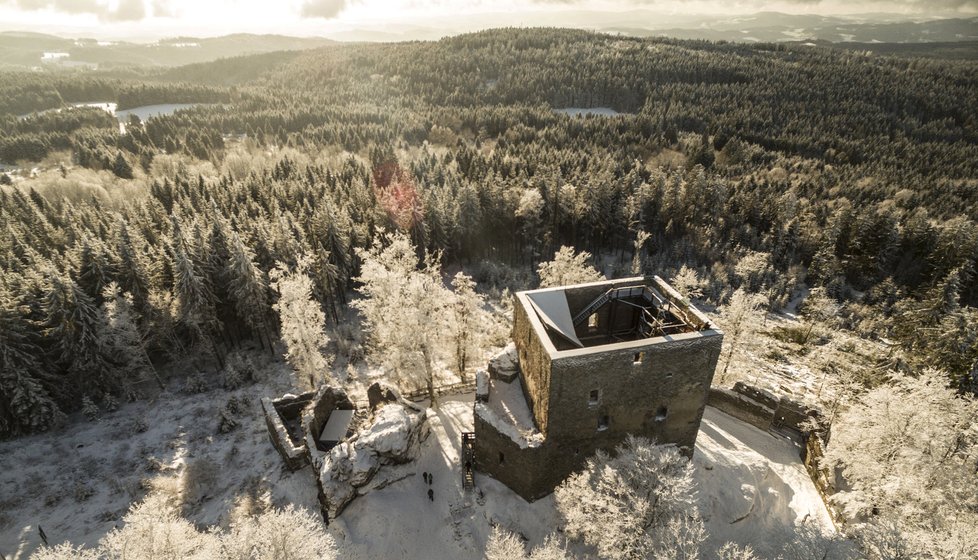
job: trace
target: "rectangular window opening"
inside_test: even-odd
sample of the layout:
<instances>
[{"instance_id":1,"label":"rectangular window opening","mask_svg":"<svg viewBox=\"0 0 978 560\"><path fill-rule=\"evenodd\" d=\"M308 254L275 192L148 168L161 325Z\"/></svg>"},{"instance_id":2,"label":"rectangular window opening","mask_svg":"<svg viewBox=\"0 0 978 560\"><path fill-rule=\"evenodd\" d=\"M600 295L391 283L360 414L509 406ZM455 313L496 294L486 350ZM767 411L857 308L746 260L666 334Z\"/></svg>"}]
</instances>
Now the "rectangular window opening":
<instances>
[{"instance_id":1,"label":"rectangular window opening","mask_svg":"<svg viewBox=\"0 0 978 560\"><path fill-rule=\"evenodd\" d=\"M603 415L599 418L598 425L598 431L603 431L608 429L610 421L609 415Z\"/></svg>"},{"instance_id":2,"label":"rectangular window opening","mask_svg":"<svg viewBox=\"0 0 978 560\"><path fill-rule=\"evenodd\" d=\"M597 313L593 313L589 316L588 321L588 327L593 329L598 327L598 315Z\"/></svg>"},{"instance_id":3,"label":"rectangular window opening","mask_svg":"<svg viewBox=\"0 0 978 560\"><path fill-rule=\"evenodd\" d=\"M633 365L637 365L641 364L644 360L645 356L645 352L643 351L639 351L641 352L636 352L633 357Z\"/></svg>"},{"instance_id":4,"label":"rectangular window opening","mask_svg":"<svg viewBox=\"0 0 978 560\"><path fill-rule=\"evenodd\" d=\"M498 456L499 464L504 464L505 462L505 458L503 452L499 452Z\"/></svg>"},{"instance_id":5,"label":"rectangular window opening","mask_svg":"<svg viewBox=\"0 0 978 560\"><path fill-rule=\"evenodd\" d=\"M599 404L600 400L600 392L598 389L594 389L589 392L588 405L593 406Z\"/></svg>"},{"instance_id":6,"label":"rectangular window opening","mask_svg":"<svg viewBox=\"0 0 978 560\"><path fill-rule=\"evenodd\" d=\"M667 417L668 411L667 407L661 405L656 413L655 420L659 422L665 421Z\"/></svg>"}]
</instances>

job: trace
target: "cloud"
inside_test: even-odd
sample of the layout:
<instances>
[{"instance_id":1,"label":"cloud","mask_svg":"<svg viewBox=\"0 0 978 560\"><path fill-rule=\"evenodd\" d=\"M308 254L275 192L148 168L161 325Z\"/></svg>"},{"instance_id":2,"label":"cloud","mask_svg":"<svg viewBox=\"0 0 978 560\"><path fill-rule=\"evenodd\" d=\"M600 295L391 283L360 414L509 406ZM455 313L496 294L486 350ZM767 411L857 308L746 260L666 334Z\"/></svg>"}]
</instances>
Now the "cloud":
<instances>
[{"instance_id":1,"label":"cloud","mask_svg":"<svg viewBox=\"0 0 978 560\"><path fill-rule=\"evenodd\" d=\"M146 18L147 12L144 0L120 0L114 5L106 0L0 0L0 4L12 5L22 10L29 11L50 10L74 15L91 14L96 16L103 21L138 21Z\"/></svg>"},{"instance_id":2,"label":"cloud","mask_svg":"<svg viewBox=\"0 0 978 560\"><path fill-rule=\"evenodd\" d=\"M153 0L152 5L152 12L155 17L175 17L175 12L167 4L166 0Z\"/></svg>"},{"instance_id":3,"label":"cloud","mask_svg":"<svg viewBox=\"0 0 978 560\"><path fill-rule=\"evenodd\" d=\"M301 16L309 18L319 18L330 19L334 18L348 6L347 0L308 0L302 5L301 12Z\"/></svg>"},{"instance_id":4,"label":"cloud","mask_svg":"<svg viewBox=\"0 0 978 560\"><path fill-rule=\"evenodd\" d=\"M120 1L115 11L109 11L104 18L112 21L138 21L146 18L146 8L142 0L120 0Z\"/></svg>"},{"instance_id":5,"label":"cloud","mask_svg":"<svg viewBox=\"0 0 978 560\"><path fill-rule=\"evenodd\" d=\"M978 12L978 0L854 0L850 3L866 10L888 10L893 9L907 11L928 12L956 10L970 12ZM771 5L801 5L816 6L824 4L837 5L841 2L830 0L743 0L738 4L751 6L760 11L776 9ZM672 5L686 3L696 3L698 0L620 0L615 3L625 8L629 6L636 7L657 5ZM583 4L587 0L528 0L537 4L566 5L574 5Z\"/></svg>"}]
</instances>

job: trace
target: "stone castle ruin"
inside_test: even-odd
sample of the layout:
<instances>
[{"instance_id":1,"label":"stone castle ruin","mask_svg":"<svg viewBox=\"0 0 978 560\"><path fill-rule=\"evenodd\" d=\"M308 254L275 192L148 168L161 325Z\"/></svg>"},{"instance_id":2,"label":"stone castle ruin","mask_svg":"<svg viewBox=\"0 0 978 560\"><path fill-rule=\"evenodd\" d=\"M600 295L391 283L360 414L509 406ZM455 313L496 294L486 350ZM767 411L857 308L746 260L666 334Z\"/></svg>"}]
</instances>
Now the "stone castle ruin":
<instances>
[{"instance_id":1,"label":"stone castle ruin","mask_svg":"<svg viewBox=\"0 0 978 560\"><path fill-rule=\"evenodd\" d=\"M660 278L632 278L520 292L515 296L513 344L490 362L487 372L479 372L474 418L474 432L464 443L473 449L466 470L475 469L495 477L527 500L535 500L552 492L569 474L583 467L584 461L598 449L611 450L629 434L679 446L686 454L692 454L724 336L707 318Z\"/></svg>"},{"instance_id":2,"label":"stone castle ruin","mask_svg":"<svg viewBox=\"0 0 978 560\"><path fill-rule=\"evenodd\" d=\"M271 442L289 469L295 471L311 464L316 479L319 500L324 521L336 518L347 505L358 496L393 482L382 472L384 466L409 462L417 456L421 444L429 434L425 410L402 398L394 388L376 382L368 390L368 402L357 406L342 389L326 385L314 392L284 396L278 399L262 398L262 406Z\"/></svg>"}]
</instances>

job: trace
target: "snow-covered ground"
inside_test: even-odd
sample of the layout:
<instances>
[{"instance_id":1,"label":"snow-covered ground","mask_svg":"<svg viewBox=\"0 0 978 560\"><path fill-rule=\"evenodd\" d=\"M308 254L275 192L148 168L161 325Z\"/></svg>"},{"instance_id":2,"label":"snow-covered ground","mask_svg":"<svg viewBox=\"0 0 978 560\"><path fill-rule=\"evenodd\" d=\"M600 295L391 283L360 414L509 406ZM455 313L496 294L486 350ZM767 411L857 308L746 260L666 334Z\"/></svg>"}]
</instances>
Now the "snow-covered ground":
<instances>
[{"instance_id":1,"label":"snow-covered ground","mask_svg":"<svg viewBox=\"0 0 978 560\"><path fill-rule=\"evenodd\" d=\"M740 421L718 410L707 407L701 424L694 455L695 473L699 488L700 506L705 518L710 547L717 547L728 541L751 546L761 558L774 558L794 539L797 526L806 521L814 523L828 533L835 531L824 504L800 459L798 446L789 439L775 435Z\"/></svg>"},{"instance_id":2,"label":"snow-covered ground","mask_svg":"<svg viewBox=\"0 0 978 560\"><path fill-rule=\"evenodd\" d=\"M42 527L51 544L66 542L91 545L117 524L132 502L140 500L151 487L182 495L185 516L200 526L226 525L231 510L244 499L281 507L293 503L319 513L313 476L307 471L289 473L270 443L260 409L260 397L285 393L288 386L281 382L290 378L279 362L268 369L266 378L251 386L232 391L216 388L200 394L189 395L179 392L179 382L153 400L128 404L93 423L75 414L61 430L0 443L0 552L9 560L26 558L40 543L38 526ZM233 396L241 407L232 417L241 425L227 434L219 433L219 412Z\"/></svg>"},{"instance_id":3,"label":"snow-covered ground","mask_svg":"<svg viewBox=\"0 0 978 560\"><path fill-rule=\"evenodd\" d=\"M67 541L91 545L115 526L132 501L140 500L148 488L166 488L182 497L185 515L199 526L227 525L233 509L249 499L260 507L294 505L319 514L312 471L288 472L269 442L257 400L286 389L270 379L288 379L284 373L238 391L213 390L196 396L167 391L155 401L130 404L94 423L78 419L62 431L0 443L0 552L10 559L26 558L39 544L37 525L42 526L52 544ZM493 522L522 535L535 547L557 528L560 519L551 496L529 504L491 477L476 475L477 492L463 492L459 468L460 433L471 430L473 393L443 397L439 408L428 410L431 431L416 462L383 469L369 486L373 488L350 504L328 529L342 548L344 558L481 558ZM809 518L830 527L829 519L792 443L742 423L713 409L707 409L694 457L702 507L713 545L728 540L751 544L766 557L773 557L801 520ZM227 434L218 433L218 412L233 395L243 406L234 416L240 427ZM422 472L433 474L433 501L429 501Z\"/></svg>"}]
</instances>

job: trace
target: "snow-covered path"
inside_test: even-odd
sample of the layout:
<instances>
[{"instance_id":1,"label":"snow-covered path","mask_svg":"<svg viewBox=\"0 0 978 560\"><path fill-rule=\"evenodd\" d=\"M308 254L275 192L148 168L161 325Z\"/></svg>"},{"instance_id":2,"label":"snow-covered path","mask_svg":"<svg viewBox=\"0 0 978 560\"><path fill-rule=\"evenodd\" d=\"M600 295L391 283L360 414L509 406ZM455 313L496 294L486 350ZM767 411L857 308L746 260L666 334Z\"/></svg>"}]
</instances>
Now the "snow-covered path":
<instances>
[{"instance_id":1,"label":"snow-covered path","mask_svg":"<svg viewBox=\"0 0 978 560\"><path fill-rule=\"evenodd\" d=\"M827 511L799 456L798 446L791 441L751 426L715 409L707 407L700 428L694 457L701 509L706 519L710 548L729 541L752 546L760 557L775 558L784 545L795 538L797 525L807 520L818 524L826 532L834 530Z\"/></svg>"}]
</instances>

